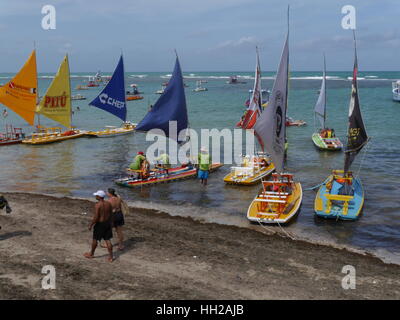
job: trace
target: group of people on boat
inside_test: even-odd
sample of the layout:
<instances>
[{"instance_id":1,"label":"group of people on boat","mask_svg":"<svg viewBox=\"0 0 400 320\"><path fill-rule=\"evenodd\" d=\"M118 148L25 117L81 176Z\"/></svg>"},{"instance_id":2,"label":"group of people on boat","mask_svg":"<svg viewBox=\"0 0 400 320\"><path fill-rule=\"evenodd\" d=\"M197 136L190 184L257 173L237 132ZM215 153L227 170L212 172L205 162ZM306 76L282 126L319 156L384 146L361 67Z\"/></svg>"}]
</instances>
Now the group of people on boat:
<instances>
[{"instance_id":1,"label":"group of people on boat","mask_svg":"<svg viewBox=\"0 0 400 320\"><path fill-rule=\"evenodd\" d=\"M129 170L133 172L137 179L146 179L150 177L150 163L143 151L138 151L137 154L129 166ZM211 165L211 157L206 147L202 147L198 156L198 162L197 166L198 172L198 177L203 185L207 185L207 182ZM159 156L155 158L156 163L154 169L165 174L169 176L169 170L171 169L171 165L169 156L164 150L160 150ZM192 166L191 162L181 165L184 166Z\"/></svg>"},{"instance_id":2,"label":"group of people on boat","mask_svg":"<svg viewBox=\"0 0 400 320\"><path fill-rule=\"evenodd\" d=\"M150 164L145 155L143 151L139 151L134 158L132 163L130 164L129 169L136 172L139 179L147 179L150 175ZM170 160L168 155L165 151L161 150L160 155L155 159L157 162L155 166L158 170L162 171L168 175L171 167Z\"/></svg>"},{"instance_id":3,"label":"group of people on boat","mask_svg":"<svg viewBox=\"0 0 400 320\"><path fill-rule=\"evenodd\" d=\"M336 137L334 129L325 128L320 131L320 136L323 138L332 138Z\"/></svg>"}]
</instances>

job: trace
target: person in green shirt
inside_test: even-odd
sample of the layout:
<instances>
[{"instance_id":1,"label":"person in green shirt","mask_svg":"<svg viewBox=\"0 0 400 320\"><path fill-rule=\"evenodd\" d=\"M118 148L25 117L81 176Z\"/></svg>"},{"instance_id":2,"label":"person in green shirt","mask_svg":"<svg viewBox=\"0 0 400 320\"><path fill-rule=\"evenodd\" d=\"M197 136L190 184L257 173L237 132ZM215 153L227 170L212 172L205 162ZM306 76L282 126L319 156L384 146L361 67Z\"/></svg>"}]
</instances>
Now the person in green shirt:
<instances>
[{"instance_id":1,"label":"person in green shirt","mask_svg":"<svg viewBox=\"0 0 400 320\"><path fill-rule=\"evenodd\" d=\"M160 153L160 156L155 159L158 163L158 167L159 167L165 170L167 175L168 175L168 169L172 168L171 167L170 160L168 155L163 149Z\"/></svg>"},{"instance_id":2,"label":"person in green shirt","mask_svg":"<svg viewBox=\"0 0 400 320\"><path fill-rule=\"evenodd\" d=\"M198 156L198 164L199 166L198 177L201 181L201 182L205 187L207 184L207 182L211 165L211 158L209 154L208 153L207 148L203 147L202 147Z\"/></svg>"},{"instance_id":3,"label":"person in green shirt","mask_svg":"<svg viewBox=\"0 0 400 320\"><path fill-rule=\"evenodd\" d=\"M140 170L142 166L143 161L146 160L146 157L145 157L143 152L141 151L139 151L133 160L129 167L132 170Z\"/></svg>"}]
</instances>

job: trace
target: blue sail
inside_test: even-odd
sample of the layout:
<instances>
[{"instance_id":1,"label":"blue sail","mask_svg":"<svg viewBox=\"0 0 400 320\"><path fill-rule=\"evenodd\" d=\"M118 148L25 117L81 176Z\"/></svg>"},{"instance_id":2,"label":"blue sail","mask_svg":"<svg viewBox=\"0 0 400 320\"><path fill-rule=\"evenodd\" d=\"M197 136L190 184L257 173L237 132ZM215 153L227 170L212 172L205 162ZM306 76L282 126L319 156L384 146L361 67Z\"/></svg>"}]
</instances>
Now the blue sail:
<instances>
[{"instance_id":1,"label":"blue sail","mask_svg":"<svg viewBox=\"0 0 400 320\"><path fill-rule=\"evenodd\" d=\"M96 98L88 104L98 108L99 108L112 114L118 117L124 121L126 121L127 110L126 105L125 93L124 72L123 59L122 54L116 68L110 80L106 86Z\"/></svg>"},{"instance_id":2,"label":"blue sail","mask_svg":"<svg viewBox=\"0 0 400 320\"><path fill-rule=\"evenodd\" d=\"M146 132L153 129L161 129L168 138L170 136L169 127L169 121L177 121L177 133L188 127L188 119L183 79L178 57L177 56L174 70L171 78L164 92L152 108L137 126L135 131L142 131Z\"/></svg>"}]
</instances>

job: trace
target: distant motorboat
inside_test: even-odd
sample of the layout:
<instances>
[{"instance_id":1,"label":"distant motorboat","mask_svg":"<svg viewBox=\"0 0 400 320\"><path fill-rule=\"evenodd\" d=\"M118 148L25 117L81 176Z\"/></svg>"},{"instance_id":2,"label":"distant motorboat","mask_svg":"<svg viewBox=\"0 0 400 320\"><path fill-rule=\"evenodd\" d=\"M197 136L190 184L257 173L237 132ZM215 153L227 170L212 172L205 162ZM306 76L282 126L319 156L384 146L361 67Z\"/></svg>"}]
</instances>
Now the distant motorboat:
<instances>
[{"instance_id":1,"label":"distant motorboat","mask_svg":"<svg viewBox=\"0 0 400 320\"><path fill-rule=\"evenodd\" d=\"M204 87L201 86L201 81L197 81L196 84L196 88L192 91L197 92L209 91L208 90L208 89Z\"/></svg>"},{"instance_id":2,"label":"distant motorboat","mask_svg":"<svg viewBox=\"0 0 400 320\"><path fill-rule=\"evenodd\" d=\"M78 85L76 88L76 90L87 90L90 89L86 86L82 85Z\"/></svg>"},{"instance_id":3,"label":"distant motorboat","mask_svg":"<svg viewBox=\"0 0 400 320\"><path fill-rule=\"evenodd\" d=\"M162 88L158 90L154 93L159 94L163 94L165 90L166 86L167 88L168 82L164 82L161 87Z\"/></svg>"},{"instance_id":4,"label":"distant motorboat","mask_svg":"<svg viewBox=\"0 0 400 320\"><path fill-rule=\"evenodd\" d=\"M239 81L237 76L231 76L229 80L225 83L230 84L243 84L247 82L241 81Z\"/></svg>"},{"instance_id":5,"label":"distant motorboat","mask_svg":"<svg viewBox=\"0 0 400 320\"><path fill-rule=\"evenodd\" d=\"M393 100L396 101L400 102L400 80L398 80L394 82L393 81L392 86Z\"/></svg>"},{"instance_id":6,"label":"distant motorboat","mask_svg":"<svg viewBox=\"0 0 400 320\"><path fill-rule=\"evenodd\" d=\"M127 91L126 94L127 96L134 95L138 95L143 93L144 92L140 92L136 84L131 84L130 86L132 89L132 91Z\"/></svg>"},{"instance_id":7,"label":"distant motorboat","mask_svg":"<svg viewBox=\"0 0 400 320\"><path fill-rule=\"evenodd\" d=\"M294 119L290 117L286 117L286 126L303 126L307 124L304 120L294 120Z\"/></svg>"},{"instance_id":8,"label":"distant motorboat","mask_svg":"<svg viewBox=\"0 0 400 320\"><path fill-rule=\"evenodd\" d=\"M73 95L71 98L71 100L86 100L86 97L82 95L78 94L77 95Z\"/></svg>"}]
</instances>

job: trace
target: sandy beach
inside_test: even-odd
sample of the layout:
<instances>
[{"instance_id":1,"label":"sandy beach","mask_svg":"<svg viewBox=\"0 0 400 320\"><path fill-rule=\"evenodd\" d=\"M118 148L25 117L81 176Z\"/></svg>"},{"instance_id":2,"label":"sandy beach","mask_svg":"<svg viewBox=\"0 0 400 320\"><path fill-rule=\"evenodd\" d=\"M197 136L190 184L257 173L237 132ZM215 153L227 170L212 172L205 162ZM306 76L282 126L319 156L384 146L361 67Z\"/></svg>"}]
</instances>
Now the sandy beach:
<instances>
[{"instance_id":1,"label":"sandy beach","mask_svg":"<svg viewBox=\"0 0 400 320\"><path fill-rule=\"evenodd\" d=\"M126 248L121 252L115 252L116 259L112 264L106 261L106 249L98 247L95 259L89 260L83 257L83 253L88 251L92 233L88 231L87 227L93 212L93 201L17 193L5 194L14 211L9 215L2 211L0 215L0 299L400 299L400 266L385 263L374 257L282 237L277 235L267 235L248 229L195 221L191 218L173 217L161 212L131 208L130 214L126 216ZM53 265L56 269L56 290L43 290L40 285L44 275L41 271L44 265ZM344 264L356 267L356 290L344 290L341 285L344 275L341 271Z\"/></svg>"}]
</instances>

